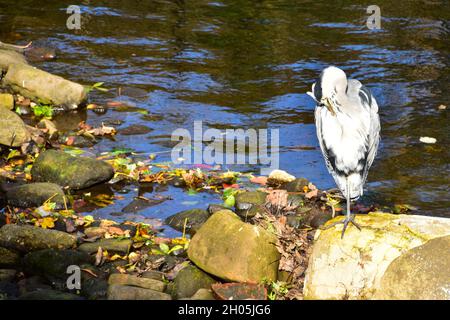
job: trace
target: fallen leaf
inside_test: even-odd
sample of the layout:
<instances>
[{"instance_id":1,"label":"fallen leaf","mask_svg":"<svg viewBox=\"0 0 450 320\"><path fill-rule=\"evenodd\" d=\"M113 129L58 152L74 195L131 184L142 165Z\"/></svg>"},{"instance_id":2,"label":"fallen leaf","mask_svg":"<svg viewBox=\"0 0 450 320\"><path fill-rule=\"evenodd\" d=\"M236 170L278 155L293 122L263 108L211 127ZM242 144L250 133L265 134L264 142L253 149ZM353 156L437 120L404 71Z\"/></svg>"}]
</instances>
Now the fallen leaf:
<instances>
[{"instance_id":1,"label":"fallen leaf","mask_svg":"<svg viewBox=\"0 0 450 320\"><path fill-rule=\"evenodd\" d=\"M315 190L312 190L305 194L305 198L310 199L314 197L317 197L318 193L318 189L313 189Z\"/></svg>"},{"instance_id":2,"label":"fallen leaf","mask_svg":"<svg viewBox=\"0 0 450 320\"><path fill-rule=\"evenodd\" d=\"M260 176L258 177L254 177L250 179L250 182L253 183L263 185L263 186L267 184L267 179L269 179L265 176Z\"/></svg>"}]
</instances>

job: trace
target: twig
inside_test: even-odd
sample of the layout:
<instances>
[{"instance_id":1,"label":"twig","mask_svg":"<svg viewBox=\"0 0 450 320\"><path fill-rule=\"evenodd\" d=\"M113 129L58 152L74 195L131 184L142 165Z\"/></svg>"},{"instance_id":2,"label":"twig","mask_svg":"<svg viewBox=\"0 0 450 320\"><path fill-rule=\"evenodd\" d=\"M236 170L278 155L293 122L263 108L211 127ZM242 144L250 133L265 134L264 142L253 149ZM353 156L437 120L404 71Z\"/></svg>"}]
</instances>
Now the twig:
<instances>
[{"instance_id":1,"label":"twig","mask_svg":"<svg viewBox=\"0 0 450 320\"><path fill-rule=\"evenodd\" d=\"M13 50L20 53L24 52L24 50L30 47L32 43L32 41L30 41L27 45L23 46L16 45L4 43L0 41L0 49Z\"/></svg>"}]
</instances>

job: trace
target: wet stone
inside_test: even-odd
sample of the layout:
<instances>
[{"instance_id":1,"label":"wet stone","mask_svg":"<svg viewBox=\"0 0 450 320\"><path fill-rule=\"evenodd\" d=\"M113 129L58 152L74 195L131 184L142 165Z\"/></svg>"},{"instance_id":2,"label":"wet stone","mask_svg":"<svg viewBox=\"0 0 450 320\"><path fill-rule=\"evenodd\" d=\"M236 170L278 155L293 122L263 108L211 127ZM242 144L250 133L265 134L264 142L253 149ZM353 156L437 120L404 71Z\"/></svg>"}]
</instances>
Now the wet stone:
<instances>
[{"instance_id":1,"label":"wet stone","mask_svg":"<svg viewBox=\"0 0 450 320\"><path fill-rule=\"evenodd\" d=\"M11 267L17 266L20 262L20 256L18 252L6 248L0 247L0 268Z\"/></svg>"},{"instance_id":2,"label":"wet stone","mask_svg":"<svg viewBox=\"0 0 450 320\"><path fill-rule=\"evenodd\" d=\"M172 296L176 299L190 297L196 293L200 289L211 289L211 285L217 282L217 281L194 265L189 265L178 272L178 273L174 280L171 288Z\"/></svg>"},{"instance_id":3,"label":"wet stone","mask_svg":"<svg viewBox=\"0 0 450 320\"><path fill-rule=\"evenodd\" d=\"M81 244L78 248L78 250L91 254L97 252L100 246L103 250L107 250L110 253L127 254L132 244L132 239L117 239L111 238L109 239L102 239L93 243L88 242Z\"/></svg>"},{"instance_id":4,"label":"wet stone","mask_svg":"<svg viewBox=\"0 0 450 320\"><path fill-rule=\"evenodd\" d=\"M198 230L206 221L209 217L209 213L205 210L201 209L193 209L189 210L186 210L173 215L169 217L165 220L165 223L173 228L178 231L183 232L184 226L186 226L186 232L190 234L195 234Z\"/></svg>"},{"instance_id":5,"label":"wet stone","mask_svg":"<svg viewBox=\"0 0 450 320\"><path fill-rule=\"evenodd\" d=\"M30 274L43 276L48 279L58 278L63 279L67 279L67 273L66 273L68 266L73 265L81 266L80 265L93 262L93 258L89 254L74 250L63 250L45 249L43 250L35 251L27 254L23 259L23 263L25 271Z\"/></svg>"},{"instance_id":6,"label":"wet stone","mask_svg":"<svg viewBox=\"0 0 450 320\"><path fill-rule=\"evenodd\" d=\"M48 200L48 201L56 204L55 209L64 209L64 199L65 195L61 187L56 184L52 183L30 183L12 187L8 190L6 195L8 204L12 206L26 208L34 207L38 207Z\"/></svg>"},{"instance_id":7,"label":"wet stone","mask_svg":"<svg viewBox=\"0 0 450 320\"><path fill-rule=\"evenodd\" d=\"M83 300L83 298L75 294L55 290L51 289L42 289L44 290L39 290L27 293L24 294L19 297L19 300Z\"/></svg>"},{"instance_id":8,"label":"wet stone","mask_svg":"<svg viewBox=\"0 0 450 320\"><path fill-rule=\"evenodd\" d=\"M146 134L154 130L149 127L144 125L140 125L136 124L137 125L132 125L125 128L119 130L119 133L123 135L139 135Z\"/></svg>"},{"instance_id":9,"label":"wet stone","mask_svg":"<svg viewBox=\"0 0 450 320\"><path fill-rule=\"evenodd\" d=\"M257 212L262 213L266 211L264 207L266 200L267 193L259 191L250 191L248 192L244 192L238 193L235 197L235 205L236 213L243 218L250 218L255 216Z\"/></svg>"},{"instance_id":10,"label":"wet stone","mask_svg":"<svg viewBox=\"0 0 450 320\"><path fill-rule=\"evenodd\" d=\"M110 180L114 174L113 168L107 162L86 157L74 157L62 151L48 150L40 154L33 165L31 172L33 180L40 182L52 182L63 186L67 186L73 189L83 189L102 182Z\"/></svg>"},{"instance_id":11,"label":"wet stone","mask_svg":"<svg viewBox=\"0 0 450 320\"><path fill-rule=\"evenodd\" d=\"M75 237L64 232L36 227L27 225L16 225L8 224L0 228L0 245L4 247L22 252L26 252L49 248L64 249L75 247L76 243L76 239Z\"/></svg>"},{"instance_id":12,"label":"wet stone","mask_svg":"<svg viewBox=\"0 0 450 320\"><path fill-rule=\"evenodd\" d=\"M162 292L166 289L166 285L164 282L148 278L133 276L135 275L121 274L111 274L108 281L109 285L126 285L138 287Z\"/></svg>"},{"instance_id":13,"label":"wet stone","mask_svg":"<svg viewBox=\"0 0 450 320\"><path fill-rule=\"evenodd\" d=\"M108 300L171 300L171 296L168 294L154 290L141 288L132 286L115 284L113 285L109 285L107 294Z\"/></svg>"}]
</instances>

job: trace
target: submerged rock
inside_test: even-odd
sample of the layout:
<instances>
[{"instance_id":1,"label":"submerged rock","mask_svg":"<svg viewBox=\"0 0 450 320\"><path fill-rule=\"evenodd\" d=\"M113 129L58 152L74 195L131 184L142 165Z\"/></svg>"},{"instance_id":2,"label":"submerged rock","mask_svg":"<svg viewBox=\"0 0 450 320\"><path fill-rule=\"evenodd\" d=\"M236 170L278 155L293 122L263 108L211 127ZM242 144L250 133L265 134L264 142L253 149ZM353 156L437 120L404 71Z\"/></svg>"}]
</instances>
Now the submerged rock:
<instances>
[{"instance_id":1,"label":"submerged rock","mask_svg":"<svg viewBox=\"0 0 450 320\"><path fill-rule=\"evenodd\" d=\"M380 287L374 296L375 299L379 299L422 300L450 300L450 236L446 236L433 239L420 246L411 249L394 260L389 266L381 279Z\"/></svg>"},{"instance_id":2,"label":"submerged rock","mask_svg":"<svg viewBox=\"0 0 450 320\"><path fill-rule=\"evenodd\" d=\"M30 134L26 127L25 123L23 121L16 113L5 108L0 108L0 144L13 147L18 147L30 140Z\"/></svg>"},{"instance_id":3,"label":"submerged rock","mask_svg":"<svg viewBox=\"0 0 450 320\"><path fill-rule=\"evenodd\" d=\"M238 193L235 197L235 205L236 213L243 218L250 218L255 216L258 212L262 213L265 212L264 206L266 201L267 194L265 192L257 191L251 191L249 192L244 192Z\"/></svg>"},{"instance_id":4,"label":"submerged rock","mask_svg":"<svg viewBox=\"0 0 450 320\"><path fill-rule=\"evenodd\" d=\"M37 207L41 206L44 202L48 200L56 204L55 209L60 209L64 208L64 199L65 195L61 187L56 184L50 183L29 183L31 184L26 184L15 186L9 189L8 190L6 195L8 204L17 207L27 208L32 207Z\"/></svg>"},{"instance_id":5,"label":"submerged rock","mask_svg":"<svg viewBox=\"0 0 450 320\"><path fill-rule=\"evenodd\" d=\"M211 289L211 285L217 282L210 276L195 266L189 265L179 271L173 282L171 289L172 296L176 299L184 298L193 296L199 289Z\"/></svg>"},{"instance_id":6,"label":"submerged rock","mask_svg":"<svg viewBox=\"0 0 450 320\"><path fill-rule=\"evenodd\" d=\"M342 223L326 230L320 230L316 232L314 245L305 279L304 290L305 299L370 299L376 297L378 292L383 295L382 291L390 286L396 278L392 276L392 271L397 270L397 277L402 277L404 283L400 286L415 284L415 291L433 292L423 280L427 279L425 275L415 282L402 271L397 268L401 265L408 271L418 263L418 251L424 258L433 256L428 250L437 250L434 243L412 252L416 259L410 255L408 251L421 245L434 238L450 235L450 219L424 216L404 215L395 215L383 213L370 213L366 215L356 215L356 221L362 227L361 231L350 225L346 231L345 236L341 240ZM446 249L439 255L440 259L450 262L450 250ZM430 264L427 268L422 264L419 268L425 272L436 269ZM393 265L391 271L386 271L398 256L400 260ZM385 294L392 294L394 298L398 292L388 290ZM330 221L324 226L344 218L338 217ZM413 266L407 267L410 262ZM437 277L442 276L438 272ZM386 278L382 280L387 272ZM441 265L437 263L435 267ZM406 254L405 258L401 257Z\"/></svg>"},{"instance_id":7,"label":"submerged rock","mask_svg":"<svg viewBox=\"0 0 450 320\"><path fill-rule=\"evenodd\" d=\"M134 124L136 125L131 125L125 128L119 130L119 133L122 135L140 135L148 133L154 130L149 127L144 125Z\"/></svg>"},{"instance_id":8,"label":"submerged rock","mask_svg":"<svg viewBox=\"0 0 450 320\"><path fill-rule=\"evenodd\" d=\"M17 250L23 252L28 252L37 250L50 248L59 249L66 249L75 247L76 243L76 238L73 236L64 232L36 227L27 225L19 225L7 224L0 228L0 245L7 248Z\"/></svg>"},{"instance_id":9,"label":"submerged rock","mask_svg":"<svg viewBox=\"0 0 450 320\"><path fill-rule=\"evenodd\" d=\"M114 171L111 165L103 161L85 157L74 157L62 151L48 150L40 154L35 161L31 171L32 176L34 181L45 182L51 182L56 183L62 186L67 186L73 189L83 189L102 182L110 180L114 176Z\"/></svg>"},{"instance_id":10,"label":"submerged rock","mask_svg":"<svg viewBox=\"0 0 450 320\"><path fill-rule=\"evenodd\" d=\"M114 285L109 285L107 294L108 300L171 300L171 295L158 291L131 286L125 285L112 284Z\"/></svg>"},{"instance_id":11,"label":"submerged rock","mask_svg":"<svg viewBox=\"0 0 450 320\"><path fill-rule=\"evenodd\" d=\"M209 213L205 210L201 209L192 209L190 210L186 210L173 215L166 218L165 223L173 228L178 231L183 232L184 227L186 222L186 232L192 235L196 233L200 227L204 224L209 217Z\"/></svg>"},{"instance_id":12,"label":"submerged rock","mask_svg":"<svg viewBox=\"0 0 450 320\"><path fill-rule=\"evenodd\" d=\"M276 241L276 236L260 227L242 222L240 218L230 210L224 210L216 213L211 216L192 238L188 250L188 256L195 264L203 270L213 275L228 281L247 282L259 282L265 279L276 281L280 255L275 245Z\"/></svg>"},{"instance_id":13,"label":"submerged rock","mask_svg":"<svg viewBox=\"0 0 450 320\"><path fill-rule=\"evenodd\" d=\"M56 55L56 51L54 48L44 47L35 47L31 46L33 47L27 48L24 52L24 54L27 60L32 62L36 62L52 60L56 59L57 53Z\"/></svg>"}]
</instances>

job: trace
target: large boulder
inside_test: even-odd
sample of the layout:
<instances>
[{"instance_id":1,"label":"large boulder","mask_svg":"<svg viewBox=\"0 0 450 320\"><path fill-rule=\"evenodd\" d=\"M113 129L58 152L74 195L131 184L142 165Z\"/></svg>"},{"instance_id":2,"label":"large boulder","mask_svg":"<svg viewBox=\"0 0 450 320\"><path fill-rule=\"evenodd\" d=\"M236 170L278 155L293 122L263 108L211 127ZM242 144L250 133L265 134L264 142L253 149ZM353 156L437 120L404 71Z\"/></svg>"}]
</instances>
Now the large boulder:
<instances>
[{"instance_id":1,"label":"large boulder","mask_svg":"<svg viewBox=\"0 0 450 320\"><path fill-rule=\"evenodd\" d=\"M450 300L450 236L446 236L433 239L420 246L414 248L408 251L394 260L389 266L381 279L380 288L374 295L374 299L379 299L422 300Z\"/></svg>"},{"instance_id":2,"label":"large boulder","mask_svg":"<svg viewBox=\"0 0 450 320\"><path fill-rule=\"evenodd\" d=\"M7 224L0 228L0 246L1 246L23 252L26 252L49 248L60 249L68 249L76 246L76 238L73 236L61 231L47 229L26 225L19 225Z\"/></svg>"},{"instance_id":3,"label":"large boulder","mask_svg":"<svg viewBox=\"0 0 450 320\"><path fill-rule=\"evenodd\" d=\"M10 65L15 64L27 64L25 57L21 54L17 52L9 50L0 50L0 71L7 71Z\"/></svg>"},{"instance_id":4,"label":"large boulder","mask_svg":"<svg viewBox=\"0 0 450 320\"><path fill-rule=\"evenodd\" d=\"M435 248L437 244L431 244L415 251L407 253L412 249L420 246L434 238L450 235L450 219L434 217L407 215L395 215L383 213L372 213L365 215L356 215L356 221L362 227L361 231L351 225L347 229L344 238L341 239L342 223L326 230L317 230L315 240L304 284L304 293L305 299L362 299L381 298L389 296L395 297L398 292L388 290L390 285L398 285L394 280L404 279L399 288L412 284L411 275L405 274L414 268L419 259L416 252L420 251L424 258L433 255L428 250ZM430 293L430 299L439 288L429 289L429 285L434 286L433 282L426 283L427 277L433 277L441 263L425 266L423 261L421 266L417 266L425 273L430 273L414 281L415 289L423 291L422 298L426 298L426 292ZM450 262L450 251L447 244L447 249L435 252L440 259ZM342 218L338 217L324 224L326 226ZM392 272L397 272L397 278L393 277ZM435 276L442 280L442 273ZM408 295L409 290L404 293L403 298ZM386 296L381 292L386 289ZM397 258L401 259L394 262Z\"/></svg>"},{"instance_id":5,"label":"large boulder","mask_svg":"<svg viewBox=\"0 0 450 320\"><path fill-rule=\"evenodd\" d=\"M3 80L3 85L11 87L16 92L33 100L38 100L55 105L62 106L72 109L77 107L85 101L87 97L87 90L80 84L73 82L23 63L15 63L9 65L8 70Z\"/></svg>"},{"instance_id":6,"label":"large boulder","mask_svg":"<svg viewBox=\"0 0 450 320\"><path fill-rule=\"evenodd\" d=\"M25 123L22 120L16 113L5 108L0 108L0 144L13 147L17 147L22 145L30 140L30 134L26 127Z\"/></svg>"},{"instance_id":7,"label":"large boulder","mask_svg":"<svg viewBox=\"0 0 450 320\"><path fill-rule=\"evenodd\" d=\"M6 195L8 204L12 206L19 207L27 208L32 207L38 207L48 200L56 204L56 209L60 209L64 208L64 198L65 196L63 191L59 185L51 183L29 183L31 184L26 184L15 186L9 189L8 190Z\"/></svg>"},{"instance_id":8,"label":"large boulder","mask_svg":"<svg viewBox=\"0 0 450 320\"><path fill-rule=\"evenodd\" d=\"M192 238L188 250L188 256L198 267L211 274L228 281L245 282L259 282L265 279L276 281L280 255L275 245L276 241L275 235L260 227L242 222L236 214L229 210L222 210L212 215Z\"/></svg>"},{"instance_id":9,"label":"large boulder","mask_svg":"<svg viewBox=\"0 0 450 320\"><path fill-rule=\"evenodd\" d=\"M111 165L103 161L85 157L74 157L62 151L48 150L40 154L35 161L31 171L33 180L39 182L51 182L56 183L62 186L67 186L73 189L83 189L102 182L110 180L114 176L114 171Z\"/></svg>"}]
</instances>

